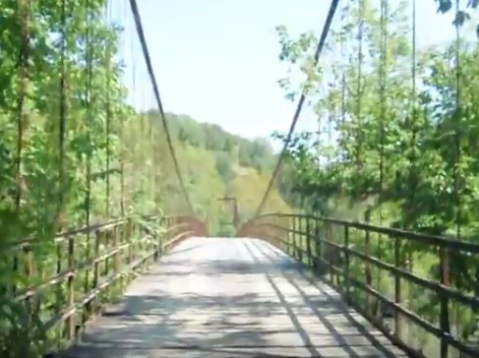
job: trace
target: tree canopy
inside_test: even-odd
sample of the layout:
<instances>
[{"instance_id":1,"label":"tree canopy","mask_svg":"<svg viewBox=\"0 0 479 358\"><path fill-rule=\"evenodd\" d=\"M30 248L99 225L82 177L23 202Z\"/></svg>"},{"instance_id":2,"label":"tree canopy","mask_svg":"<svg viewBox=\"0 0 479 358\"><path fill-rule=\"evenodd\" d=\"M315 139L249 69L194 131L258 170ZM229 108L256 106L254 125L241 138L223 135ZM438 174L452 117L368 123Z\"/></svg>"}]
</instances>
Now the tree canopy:
<instances>
[{"instance_id":1,"label":"tree canopy","mask_svg":"<svg viewBox=\"0 0 479 358\"><path fill-rule=\"evenodd\" d=\"M287 163L290 168L280 184L302 200L304 210L319 212L324 216L363 221L367 218L376 225L404 228L412 231L453 236L465 240L477 241L479 177L477 133L479 73L477 67L479 48L476 42L461 36L444 47L417 48L413 42L411 1L388 2L388 10L373 6L371 1L359 1L340 9L338 25L328 37L328 47L318 68L310 65L317 38L311 33L303 33L297 38L292 38L284 26L278 28L282 60L290 65L292 73L300 72L307 80L296 85L291 77L280 81L289 98L294 98L301 88L310 88L311 107L317 118L317 130L296 133L288 148ZM463 291L479 295L477 283L479 264L477 259L461 257L450 261L454 285ZM423 247L410 248L410 269L419 275L439 279L436 259ZM408 287L411 309L433 322L437 317L435 298L425 297L415 287ZM465 336L469 336L477 318L458 309L452 324ZM370 239L377 244L371 251L384 260L393 260L392 248L388 243L380 244L380 237ZM383 294L390 295L392 282L378 276L374 280L383 280ZM453 11L452 1L439 1L440 12ZM479 2L471 1L467 3L470 12L477 8ZM422 343L429 352L434 352L434 342ZM363 239L358 237L354 245L362 246ZM428 338L416 332L419 340ZM284 135L276 136L284 142Z\"/></svg>"},{"instance_id":2,"label":"tree canopy","mask_svg":"<svg viewBox=\"0 0 479 358\"><path fill-rule=\"evenodd\" d=\"M167 120L170 128L174 151L169 148L166 131L157 110L143 111L138 108L157 108L153 93L144 90L152 88L141 51L129 51L134 60L127 61L124 47L127 35L138 42L135 33L125 34L125 30L109 18L111 3L104 0L67 0L57 1L7 0L0 2L0 285L0 356L24 357L26 352L16 352L17 343L35 332L25 327L25 306L20 307L13 301L17 291L40 285L53 272L59 272L59 252L54 239L58 232L70 231L122 218L137 219L144 215L156 214L162 216L189 214L188 205L175 170L176 157L195 214L208 223L211 235L230 235L235 229L222 223L232 221L232 213L226 205L217 199L226 195L238 197L240 219L245 219L256 204L250 199L259 197L276 158L267 140L250 140L230 134L216 125L199 123L188 116L169 114ZM30 275L25 275L26 261L5 248L16 247L27 239L35 242L31 249L35 258L35 271ZM56 307L54 303L65 298L63 280L58 286L58 295L45 295L39 302L34 314L42 315ZM130 10L120 3L117 22L125 25ZM88 256L90 251L87 244L78 248L77 255ZM288 206L277 193L276 205L288 211ZM137 85L127 85L126 76L144 82ZM141 96L142 106L133 105L132 98ZM79 298L84 292L84 287L75 287Z\"/></svg>"}]
</instances>

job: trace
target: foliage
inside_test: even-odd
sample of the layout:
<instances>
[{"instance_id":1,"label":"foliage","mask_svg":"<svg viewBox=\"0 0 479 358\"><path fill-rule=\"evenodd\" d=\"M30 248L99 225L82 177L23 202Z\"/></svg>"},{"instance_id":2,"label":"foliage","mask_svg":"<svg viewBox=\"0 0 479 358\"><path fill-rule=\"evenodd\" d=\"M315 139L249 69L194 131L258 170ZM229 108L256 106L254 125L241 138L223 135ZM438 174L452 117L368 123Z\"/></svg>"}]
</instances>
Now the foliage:
<instances>
[{"instance_id":1,"label":"foliage","mask_svg":"<svg viewBox=\"0 0 479 358\"><path fill-rule=\"evenodd\" d=\"M110 10L106 0L19 0L5 0L0 5L0 177L0 356L26 356L35 352L9 352L8 344L27 334L23 326L25 311L9 300L18 290L41 282L47 273L56 272L53 238L58 231L65 231L124 217L138 218L146 214L172 215L188 213L188 207L175 172L174 158L167 145L167 135L156 111L141 111L129 104L133 92L152 87L148 82L139 89L125 86L126 69L121 49L126 35L121 28L104 18ZM247 193L268 178L276 157L266 139L248 140L228 133L216 125L200 124L187 116L168 114L176 154L195 213L209 222L212 235L221 231L221 222L232 221L231 212L218 198L227 195L236 196L240 204L240 216L244 217L254 209ZM32 275L25 276L25 262L7 248L26 239L36 239L35 253L40 269ZM55 298L46 297L41 304L50 306ZM244 170L249 176L241 177Z\"/></svg>"},{"instance_id":2,"label":"foliage","mask_svg":"<svg viewBox=\"0 0 479 358\"><path fill-rule=\"evenodd\" d=\"M233 233L225 227L224 223L233 223L232 211L230 205L218 200L224 196L235 197L238 203L238 211L240 222L249 219L253 214L265 189L277 157L268 141L264 139L249 140L226 132L220 126L207 123L200 123L185 115L168 114L168 118L176 141L176 147L179 155L183 173L194 202L196 212L200 217L208 219L209 228L213 234L219 231ZM276 188L271 195L275 198L269 208L273 208L288 211L289 207Z\"/></svg>"},{"instance_id":3,"label":"foliage","mask_svg":"<svg viewBox=\"0 0 479 358\"><path fill-rule=\"evenodd\" d=\"M353 220L364 220L365 211L370 211L373 223L435 234L460 235L462 239L476 240L479 184L479 168L477 164L477 123L479 103L478 91L479 73L476 66L479 55L479 46L464 40L455 41L445 48L429 48L417 50L413 57L409 1L390 3L387 18L387 41L381 41L386 30L380 19L379 9L373 7L370 1L364 1L364 18L357 4L343 9L341 25L329 37L327 54L317 70L310 66L316 38L310 34L302 34L296 41L290 37L285 27L279 27L282 60L290 64L292 73L301 72L306 80L295 87L291 77L280 81L289 98L294 98L300 88L308 87L313 109L318 119L318 131L298 133L290 143L287 154L289 190L305 201L305 210ZM478 296L479 260L453 257L450 262L454 285L465 292ZM420 247L412 247L411 265L416 273L438 280L437 258ZM437 301L410 287L411 307L433 322L437 320ZM451 321L464 336L476 319L471 314L455 308L456 314ZM373 250L384 259L393 261L390 244L378 244ZM360 34L359 19L364 19L361 45L358 40ZM390 294L390 283L384 283L384 294ZM284 136L277 134L277 138L284 141ZM457 67L457 52L460 59Z\"/></svg>"},{"instance_id":4,"label":"foliage","mask_svg":"<svg viewBox=\"0 0 479 358\"><path fill-rule=\"evenodd\" d=\"M226 153L230 159L236 164L245 167L250 167L262 172L266 172L271 171L277 159L270 144L266 139L260 138L249 140L236 135L231 134L222 129L219 125L206 123L200 123L186 115L178 115L170 114L169 116L172 133L176 135L181 142L197 147L205 148L209 151L217 153Z\"/></svg>"}]
</instances>

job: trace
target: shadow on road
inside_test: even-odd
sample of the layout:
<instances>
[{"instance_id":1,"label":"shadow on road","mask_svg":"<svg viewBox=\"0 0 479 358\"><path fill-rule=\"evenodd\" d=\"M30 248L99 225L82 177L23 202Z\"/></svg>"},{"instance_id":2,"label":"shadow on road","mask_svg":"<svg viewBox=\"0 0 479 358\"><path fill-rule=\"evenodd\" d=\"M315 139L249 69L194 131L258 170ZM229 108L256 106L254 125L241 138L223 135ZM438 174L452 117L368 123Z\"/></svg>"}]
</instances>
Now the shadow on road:
<instances>
[{"instance_id":1,"label":"shadow on road","mask_svg":"<svg viewBox=\"0 0 479 358\"><path fill-rule=\"evenodd\" d=\"M255 240L237 241L232 256L213 260L206 255L193 259L192 251L205 249L202 245L171 254L159 265L132 284L138 288L132 288L118 304L110 307L105 315L89 325L80 342L68 352L67 358L94 357L98 358L221 357L355 357L359 358L388 357L404 357L376 331L359 320L339 302L339 296L330 289L326 290L321 284L313 285L302 275L297 263L269 244Z\"/></svg>"}]
</instances>

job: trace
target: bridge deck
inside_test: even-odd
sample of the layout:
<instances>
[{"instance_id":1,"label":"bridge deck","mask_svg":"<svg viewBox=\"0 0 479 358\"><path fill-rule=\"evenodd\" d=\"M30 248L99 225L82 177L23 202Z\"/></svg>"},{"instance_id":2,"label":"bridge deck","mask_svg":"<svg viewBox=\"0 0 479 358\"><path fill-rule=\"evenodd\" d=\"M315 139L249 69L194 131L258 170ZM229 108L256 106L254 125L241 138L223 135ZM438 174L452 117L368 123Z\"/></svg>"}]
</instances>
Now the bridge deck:
<instances>
[{"instance_id":1,"label":"bridge deck","mask_svg":"<svg viewBox=\"0 0 479 358\"><path fill-rule=\"evenodd\" d=\"M69 352L68 357L124 358L195 357L254 357L283 356L306 357L407 357L364 319L341 302L336 292L323 283L312 284L298 269L298 264L270 244L254 239L193 238L176 247L146 274L133 282L119 304L108 308L106 314L88 325L81 341Z\"/></svg>"}]
</instances>

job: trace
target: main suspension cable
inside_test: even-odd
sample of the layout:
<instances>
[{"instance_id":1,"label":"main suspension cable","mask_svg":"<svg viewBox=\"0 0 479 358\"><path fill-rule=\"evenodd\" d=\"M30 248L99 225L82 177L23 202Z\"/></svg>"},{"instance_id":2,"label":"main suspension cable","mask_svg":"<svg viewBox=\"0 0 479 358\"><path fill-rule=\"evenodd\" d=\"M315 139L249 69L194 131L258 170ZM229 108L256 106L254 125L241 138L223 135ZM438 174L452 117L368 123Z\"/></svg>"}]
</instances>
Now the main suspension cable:
<instances>
[{"instance_id":1,"label":"main suspension cable","mask_svg":"<svg viewBox=\"0 0 479 358\"><path fill-rule=\"evenodd\" d=\"M85 15L84 19L86 28L84 33L85 47L84 51L85 73L85 90L84 95L85 115L83 129L85 131L87 142L85 174L85 195L83 205L84 215L84 223L85 227L89 227L91 218L91 201L92 180L91 176L92 170L92 148L91 144L92 110L92 86L93 64L93 40L92 36L93 12L92 0L84 0L83 5L85 9ZM92 245L90 240L91 234L87 231L86 238L85 256L90 259ZM85 273L85 279L83 285L83 290L86 294L90 289L90 279L91 273L87 270ZM87 305L87 309L91 308Z\"/></svg>"},{"instance_id":2,"label":"main suspension cable","mask_svg":"<svg viewBox=\"0 0 479 358\"><path fill-rule=\"evenodd\" d=\"M418 175L416 162L417 156L416 152L417 150L418 117L417 84L417 73L417 31L416 27L417 21L416 0L412 0L412 4L411 25L412 29L411 34L412 50L411 79L412 83L411 88L411 109L410 118L408 122L411 132L409 147L408 164L408 193L409 193L404 213L406 217L402 224L403 228L407 230L411 229L412 219L415 215L416 209L416 202L415 197L417 186L417 175ZM407 257L406 265L409 272L413 272L414 264L414 256L415 246L413 242L409 241L405 246ZM409 298L409 306L411 305L412 299L415 291L413 286L408 285L407 291Z\"/></svg>"},{"instance_id":3,"label":"main suspension cable","mask_svg":"<svg viewBox=\"0 0 479 358\"><path fill-rule=\"evenodd\" d=\"M348 62L346 58L346 43L345 39L347 32L345 31L346 23L346 16L348 13L349 7L348 9L347 5L341 10L341 31L340 42L341 64L341 118L340 120L341 128L340 132L343 133L343 127L346 121L346 74ZM344 158L344 150L340 155ZM343 138L344 142L347 138Z\"/></svg>"},{"instance_id":4,"label":"main suspension cable","mask_svg":"<svg viewBox=\"0 0 479 358\"><path fill-rule=\"evenodd\" d=\"M357 86L356 93L357 99L356 120L357 124L356 133L356 151L355 155L357 178L361 178L362 162L362 124L362 86L363 52L363 45L365 5L364 0L359 0L358 7L359 7L358 22L358 55L357 78ZM356 179L354 189L354 195L357 199L360 195L361 184L360 181Z\"/></svg>"},{"instance_id":5,"label":"main suspension cable","mask_svg":"<svg viewBox=\"0 0 479 358\"><path fill-rule=\"evenodd\" d=\"M384 172L385 128L385 122L387 98L386 93L386 70L388 58L387 54L388 30L387 22L388 20L388 0L381 0L380 31L380 57L379 84L380 109L379 124L379 193L379 225L382 224L383 215L381 202L383 193L384 181Z\"/></svg>"},{"instance_id":6,"label":"main suspension cable","mask_svg":"<svg viewBox=\"0 0 479 358\"><path fill-rule=\"evenodd\" d=\"M151 59L145 37L142 23L138 7L136 0L130 0L130 4L141 45L148 71L152 84L155 97L163 126L166 136L167 142L173 161L177 177L180 183L181 189L191 213L195 213L192 205L182 177L178 162L172 142L170 131L162 103L156 78L151 61Z\"/></svg>"},{"instance_id":7,"label":"main suspension cable","mask_svg":"<svg viewBox=\"0 0 479 358\"><path fill-rule=\"evenodd\" d=\"M344 38L346 35L346 31L343 29L346 25L346 10L343 8L341 12L341 35L340 39L341 53L341 121L340 119L341 127L341 133L342 131L342 127L346 121L346 67L347 61L345 61L346 53L346 42Z\"/></svg>"},{"instance_id":8,"label":"main suspension cable","mask_svg":"<svg viewBox=\"0 0 479 358\"><path fill-rule=\"evenodd\" d=\"M378 223L381 227L383 220L383 198L385 170L385 136L386 110L388 107L388 97L386 93L386 72L388 64L388 49L387 45L388 41L388 17L389 15L388 0L381 0L380 7L380 46L379 80L379 149L379 178ZM383 255L383 235L379 233L377 236L377 256L380 261ZM381 287L382 276L379 272L377 276L377 287Z\"/></svg>"},{"instance_id":9,"label":"main suspension cable","mask_svg":"<svg viewBox=\"0 0 479 358\"><path fill-rule=\"evenodd\" d=\"M19 2L19 21L21 25L21 36L22 42L19 53L19 89L17 101L17 111L18 109L17 126L16 151L15 166L16 187L14 201L15 209L18 216L21 212L21 208L23 185L23 152L25 128L27 125L27 115L25 111L25 101L27 97L27 91L29 72L28 62L30 49L30 24L31 4L29 0L24 0ZM12 267L14 271L18 271L19 259L18 255L13 255ZM16 292L18 286L14 283L11 291Z\"/></svg>"},{"instance_id":10,"label":"main suspension cable","mask_svg":"<svg viewBox=\"0 0 479 358\"><path fill-rule=\"evenodd\" d=\"M124 146L122 146L120 150L119 160L120 168L120 216L123 217L125 216L125 164L126 159ZM129 28L128 18L129 19L127 7L125 3L122 3L123 6L121 8L122 21L125 25L125 34ZM120 126L119 130L120 136L123 140L125 131L125 123L126 117L123 112L120 119ZM127 55L126 55L128 43L126 35L122 37L123 40L121 48L122 48L122 59L126 60Z\"/></svg>"},{"instance_id":11,"label":"main suspension cable","mask_svg":"<svg viewBox=\"0 0 479 358\"><path fill-rule=\"evenodd\" d=\"M137 51L136 41L134 41L134 33L135 29L134 18L133 23L128 28L130 29L128 48L129 58L129 62L131 70L131 76L130 80L131 80L130 86L131 86L132 101L132 105L133 111L137 106L142 109L140 101L137 101L138 96L137 83L137 75L138 69L136 57ZM135 171L134 167L131 162L127 167L130 171L129 174ZM126 207L131 208L133 205L129 196ZM127 191L130 193L132 190L131 184L127 187ZM125 131L123 134L126 135ZM127 163L129 161L124 161Z\"/></svg>"},{"instance_id":12,"label":"main suspension cable","mask_svg":"<svg viewBox=\"0 0 479 358\"><path fill-rule=\"evenodd\" d=\"M105 90L106 88L105 129L106 142L105 145L106 156L105 165L105 208L106 218L109 219L111 214L110 211L110 180L111 146L110 139L112 118L111 97L111 91L112 64L112 60L108 55L105 60L106 73ZM111 2L107 1L105 12L106 21L109 27L111 26L112 18L112 9Z\"/></svg>"},{"instance_id":13,"label":"main suspension cable","mask_svg":"<svg viewBox=\"0 0 479 358\"><path fill-rule=\"evenodd\" d=\"M262 199L255 213L254 217L258 217L261 213L268 197L273 187L276 178L280 170L285 157L286 153L301 112L308 93L307 89L303 89L302 93L292 120L287 136L275 167ZM332 0L330 6L329 10L314 56L314 68L316 67L325 44L335 14L340 0Z\"/></svg>"},{"instance_id":14,"label":"main suspension cable","mask_svg":"<svg viewBox=\"0 0 479 358\"><path fill-rule=\"evenodd\" d=\"M93 124L92 107L93 106L92 99L93 60L93 13L91 0L85 0L85 5L86 9L85 14L86 31L85 38L85 83L85 102L86 110L85 127L88 146L86 156L86 171L85 176L86 186L84 203L85 217L85 224L88 228L90 224L91 211L92 169L92 158L91 135L91 129Z\"/></svg>"},{"instance_id":15,"label":"main suspension cable","mask_svg":"<svg viewBox=\"0 0 479 358\"><path fill-rule=\"evenodd\" d=\"M27 123L25 109L25 100L27 97L27 89L29 77L29 66L30 32L30 9L31 5L30 0L20 0L19 5L20 9L19 13L21 28L21 33L22 45L20 46L19 61L19 90L17 104L18 113L17 124L17 137L16 170L16 181L15 204L15 208L19 214L22 199L23 175L23 149L24 133Z\"/></svg>"},{"instance_id":16,"label":"main suspension cable","mask_svg":"<svg viewBox=\"0 0 479 358\"><path fill-rule=\"evenodd\" d=\"M411 77L412 81L411 96L411 101L412 109L411 118L409 122L411 129L410 147L411 151L409 157L409 195L407 209L407 217L409 217L414 210L413 209L415 200L416 184L416 176L417 174L416 169L417 121L418 111L417 107L416 82L416 68L417 64L416 55L416 44L417 40L416 29L416 0L412 0L412 54ZM407 229L410 223L408 218L405 227Z\"/></svg>"},{"instance_id":17,"label":"main suspension cable","mask_svg":"<svg viewBox=\"0 0 479 358\"><path fill-rule=\"evenodd\" d=\"M456 95L455 100L456 110L454 124L454 141L455 153L453 165L454 187L454 191L456 211L455 215L456 227L456 235L459 240L461 237L461 223L462 219L461 204L461 186L460 169L459 171L461 156L461 127L462 117L461 78L460 57L461 45L460 26L457 21L460 11L460 0L456 0L455 16L456 20L455 27L456 44L455 49L456 71Z\"/></svg>"},{"instance_id":18,"label":"main suspension cable","mask_svg":"<svg viewBox=\"0 0 479 358\"><path fill-rule=\"evenodd\" d=\"M68 99L67 94L67 43L68 39L67 10L67 4L66 0L62 0L60 5L61 9L61 33L60 66L59 110L58 147L58 185L59 189L58 194L58 201L57 216L55 222L57 226L56 230L62 230L64 223L64 210L65 192L66 188L65 183L65 158L66 160L65 150L67 130L66 126L67 118L67 103Z\"/></svg>"}]
</instances>

